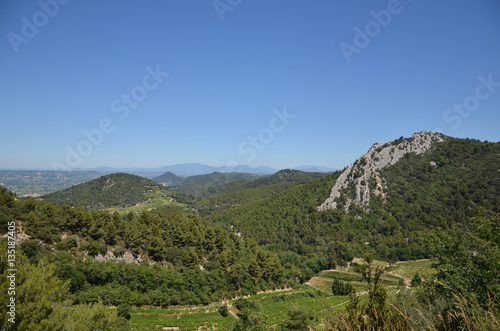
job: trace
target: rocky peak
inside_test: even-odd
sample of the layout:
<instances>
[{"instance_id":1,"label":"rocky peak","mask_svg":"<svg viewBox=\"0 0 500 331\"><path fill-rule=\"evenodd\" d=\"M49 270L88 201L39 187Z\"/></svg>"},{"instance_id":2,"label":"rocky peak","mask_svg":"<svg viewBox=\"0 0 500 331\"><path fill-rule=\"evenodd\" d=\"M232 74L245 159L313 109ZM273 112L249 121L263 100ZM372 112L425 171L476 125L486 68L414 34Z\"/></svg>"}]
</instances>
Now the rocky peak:
<instances>
[{"instance_id":1,"label":"rocky peak","mask_svg":"<svg viewBox=\"0 0 500 331\"><path fill-rule=\"evenodd\" d=\"M381 195L385 199L384 186L384 180L380 175L379 171L388 166L395 164L408 153L422 154L428 151L432 147L433 143L444 141L444 135L437 133L423 131L415 134L410 138L400 138L384 144L380 143L375 143L366 154L359 158L355 163L351 165L340 175L332 189L330 197L326 199L322 205L317 210L336 209L340 203L347 212L352 203L364 206L368 205L370 201L370 193Z\"/></svg>"}]
</instances>

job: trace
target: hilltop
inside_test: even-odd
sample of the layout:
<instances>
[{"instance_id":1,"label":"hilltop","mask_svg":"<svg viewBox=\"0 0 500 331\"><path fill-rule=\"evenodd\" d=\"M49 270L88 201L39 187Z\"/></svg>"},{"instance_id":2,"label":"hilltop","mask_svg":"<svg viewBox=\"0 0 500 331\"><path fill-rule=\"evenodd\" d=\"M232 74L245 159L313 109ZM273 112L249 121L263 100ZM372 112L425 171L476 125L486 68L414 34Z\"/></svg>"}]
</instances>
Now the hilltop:
<instances>
[{"instance_id":1,"label":"hilltop","mask_svg":"<svg viewBox=\"0 0 500 331\"><path fill-rule=\"evenodd\" d=\"M156 183L169 187L181 185L186 179L186 178L178 176L173 173L169 171L167 171L167 172L159 176L150 179Z\"/></svg>"},{"instance_id":2,"label":"hilltop","mask_svg":"<svg viewBox=\"0 0 500 331\"><path fill-rule=\"evenodd\" d=\"M116 207L127 207L142 203L148 200L147 193L163 190L167 191L164 187L152 181L142 177L123 173L117 173L103 176L94 180L43 196L43 200L52 203L60 205L66 205L94 210Z\"/></svg>"},{"instance_id":3,"label":"hilltop","mask_svg":"<svg viewBox=\"0 0 500 331\"><path fill-rule=\"evenodd\" d=\"M261 178L261 176L255 174L234 172L228 173L215 172L208 174L191 176L184 178L178 176L171 172L167 172L162 175L151 179L155 182L171 188L174 192L192 196L196 198L201 199L225 192L220 188L226 185L234 183L241 184Z\"/></svg>"},{"instance_id":4,"label":"hilltop","mask_svg":"<svg viewBox=\"0 0 500 331\"><path fill-rule=\"evenodd\" d=\"M365 206L369 205L371 193L372 194L385 198L383 180L380 175L380 170L397 163L405 156L410 153L417 155L423 154L433 147L436 142L443 142L445 138L442 134L430 132L420 132L415 134L410 138L400 138L383 144L378 142L372 146L367 153L362 156L353 164L348 166L342 173L332 189L331 195L322 205L318 207L319 210L336 209L338 201L344 201L343 206L347 212L350 206L354 204Z\"/></svg>"},{"instance_id":5,"label":"hilltop","mask_svg":"<svg viewBox=\"0 0 500 331\"><path fill-rule=\"evenodd\" d=\"M310 173L302 171L285 169L280 171L273 175L261 178L248 182L234 182L218 188L219 194L202 201L197 205L201 213L205 214L223 210L259 200L266 199L278 194L280 195L292 188L300 185L326 177L329 174L323 173Z\"/></svg>"},{"instance_id":6,"label":"hilltop","mask_svg":"<svg viewBox=\"0 0 500 331\"><path fill-rule=\"evenodd\" d=\"M264 244L300 252L304 249L301 245L308 245L323 250L323 245L340 247L338 258L347 259L349 255L368 249L383 259L393 259L428 258L431 253L424 241L425 236L431 231L438 228L448 230L460 228L467 232L472 218L485 209L498 212L500 200L500 144L469 139L460 139L422 131L409 138L402 138L386 143L375 144L367 153L346 169L309 182L284 189L261 199L217 199L207 200L205 204L211 212L208 218L214 222L232 225L235 230Z\"/></svg>"}]
</instances>

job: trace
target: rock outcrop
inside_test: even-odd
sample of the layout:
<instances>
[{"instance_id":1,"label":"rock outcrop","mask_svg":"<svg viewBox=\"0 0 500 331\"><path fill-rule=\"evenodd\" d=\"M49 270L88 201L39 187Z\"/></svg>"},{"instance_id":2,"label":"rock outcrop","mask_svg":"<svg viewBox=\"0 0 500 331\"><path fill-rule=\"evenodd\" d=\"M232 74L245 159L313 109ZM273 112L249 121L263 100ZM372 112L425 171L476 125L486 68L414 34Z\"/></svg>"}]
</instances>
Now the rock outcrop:
<instances>
[{"instance_id":1,"label":"rock outcrop","mask_svg":"<svg viewBox=\"0 0 500 331\"><path fill-rule=\"evenodd\" d=\"M96 257L95 255L95 260L99 262L107 262L112 260L116 260L118 262L125 262L129 264L140 264L143 260L141 256L140 255L136 256L135 256L128 251L125 252L122 256L116 257L111 250L108 250L106 254L104 256L100 254L99 253Z\"/></svg>"},{"instance_id":2,"label":"rock outcrop","mask_svg":"<svg viewBox=\"0 0 500 331\"><path fill-rule=\"evenodd\" d=\"M317 210L322 210L344 208L347 212L353 203L366 207L370 201L370 193L381 196L385 200L384 187L384 180L380 175L379 171L388 166L395 164L405 155L409 153L422 154L428 151L435 142L444 142L445 136L438 133L423 131L415 134L410 138L400 138L384 144L380 143L374 144L368 152L351 165L340 175L332 189L331 194Z\"/></svg>"}]
</instances>

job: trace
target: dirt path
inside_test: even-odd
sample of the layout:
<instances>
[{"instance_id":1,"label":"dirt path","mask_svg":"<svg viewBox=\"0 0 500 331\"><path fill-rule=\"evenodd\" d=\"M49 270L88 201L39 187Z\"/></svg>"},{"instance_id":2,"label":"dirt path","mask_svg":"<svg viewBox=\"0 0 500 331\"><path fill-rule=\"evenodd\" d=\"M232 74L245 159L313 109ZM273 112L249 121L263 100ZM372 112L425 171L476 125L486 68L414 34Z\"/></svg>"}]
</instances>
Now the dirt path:
<instances>
[{"instance_id":1,"label":"dirt path","mask_svg":"<svg viewBox=\"0 0 500 331\"><path fill-rule=\"evenodd\" d=\"M232 307L230 304L231 302L240 298L248 298L254 295L247 295L245 296L235 297L231 299L228 299L216 302L213 302L207 305L199 306L169 306L168 309L177 310L191 310L200 309L204 308L220 306L226 304L229 306L227 307ZM290 288L286 288L284 289L279 289L263 291L260 291L255 294L256 295L260 294L271 293L291 291L294 289ZM147 308L137 307L137 309L164 309L160 307L151 307ZM230 311L235 318L237 318L233 313L231 310Z\"/></svg>"},{"instance_id":2,"label":"dirt path","mask_svg":"<svg viewBox=\"0 0 500 331\"><path fill-rule=\"evenodd\" d=\"M232 310L232 307L229 307L229 312L237 321L239 318L236 313Z\"/></svg>"}]
</instances>

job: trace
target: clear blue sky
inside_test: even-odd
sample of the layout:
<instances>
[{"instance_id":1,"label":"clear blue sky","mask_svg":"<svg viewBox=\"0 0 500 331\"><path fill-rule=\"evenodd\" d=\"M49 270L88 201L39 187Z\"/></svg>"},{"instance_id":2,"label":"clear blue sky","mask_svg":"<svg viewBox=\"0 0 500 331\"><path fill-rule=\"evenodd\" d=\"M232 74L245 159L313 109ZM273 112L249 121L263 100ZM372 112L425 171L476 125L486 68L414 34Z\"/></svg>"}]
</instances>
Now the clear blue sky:
<instances>
[{"instance_id":1,"label":"clear blue sky","mask_svg":"<svg viewBox=\"0 0 500 331\"><path fill-rule=\"evenodd\" d=\"M108 1L53 0L31 1L3 0L0 4L0 168L50 168L55 164L90 168L99 166L154 167L179 163L196 162L220 166L229 162L285 168L306 164L342 168L352 162L376 142L383 142L424 130L439 130L447 135L493 141L500 141L500 2L496 0L403 0L399 1L253 0L220 0L217 12L213 1L192 0ZM275 116L286 108L289 118L282 120ZM154 79L149 72L158 69L164 73ZM84 129L95 134L89 138L84 135ZM137 101L124 99L133 93Z\"/></svg>"}]
</instances>

